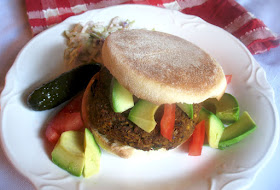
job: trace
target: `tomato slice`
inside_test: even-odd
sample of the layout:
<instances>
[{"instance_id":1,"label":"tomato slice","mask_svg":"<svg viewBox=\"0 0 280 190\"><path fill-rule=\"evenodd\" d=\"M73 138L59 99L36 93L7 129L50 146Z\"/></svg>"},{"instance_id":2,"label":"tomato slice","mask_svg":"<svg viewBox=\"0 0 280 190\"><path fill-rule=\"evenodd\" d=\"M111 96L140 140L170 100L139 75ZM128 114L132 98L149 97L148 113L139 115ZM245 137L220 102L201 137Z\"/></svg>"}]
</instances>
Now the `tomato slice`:
<instances>
[{"instance_id":1,"label":"tomato slice","mask_svg":"<svg viewBox=\"0 0 280 190\"><path fill-rule=\"evenodd\" d=\"M205 135L205 120L203 120L197 124L191 138L189 145L189 151L188 155L193 156L200 156L201 154L204 141Z\"/></svg>"},{"instance_id":2,"label":"tomato slice","mask_svg":"<svg viewBox=\"0 0 280 190\"><path fill-rule=\"evenodd\" d=\"M59 132L52 127L48 126L45 133L46 137L48 141L55 144L58 140L60 136Z\"/></svg>"},{"instance_id":3,"label":"tomato slice","mask_svg":"<svg viewBox=\"0 0 280 190\"><path fill-rule=\"evenodd\" d=\"M82 119L80 114L82 101L83 93L80 93L80 94L73 98L57 115L55 115L53 119L47 124L47 128L45 134L46 137L48 141L55 144L58 140L61 134L66 131L73 130L79 130L83 128L84 126Z\"/></svg>"},{"instance_id":4,"label":"tomato slice","mask_svg":"<svg viewBox=\"0 0 280 190\"><path fill-rule=\"evenodd\" d=\"M173 131L174 131L175 117L176 104L165 104L164 107L164 113L161 120L160 124L161 130L161 135L166 138L171 142L172 141Z\"/></svg>"},{"instance_id":5,"label":"tomato slice","mask_svg":"<svg viewBox=\"0 0 280 190\"><path fill-rule=\"evenodd\" d=\"M231 83L232 77L232 75L225 75L227 83L227 84Z\"/></svg>"}]
</instances>

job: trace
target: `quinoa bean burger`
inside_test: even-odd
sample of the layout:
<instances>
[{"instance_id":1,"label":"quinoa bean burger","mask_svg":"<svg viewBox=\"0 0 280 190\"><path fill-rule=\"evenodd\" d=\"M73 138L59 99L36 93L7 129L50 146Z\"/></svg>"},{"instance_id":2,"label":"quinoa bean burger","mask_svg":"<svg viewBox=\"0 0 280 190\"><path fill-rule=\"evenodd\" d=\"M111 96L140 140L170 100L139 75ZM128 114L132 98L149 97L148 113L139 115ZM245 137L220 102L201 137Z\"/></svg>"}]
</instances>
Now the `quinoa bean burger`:
<instances>
[{"instance_id":1,"label":"quinoa bean burger","mask_svg":"<svg viewBox=\"0 0 280 190\"><path fill-rule=\"evenodd\" d=\"M102 59L103 65L101 71L92 78L85 91L82 104L82 117L85 124L92 132L97 142L104 150L124 158L129 158L135 153L146 153L161 150L169 150L177 147L189 139L193 132L198 121L199 112L201 108L201 102L209 98L215 98L219 99L224 93L227 85L224 73L220 65L207 53L195 45L179 37L165 33L140 29L134 29L132 30L122 30L114 32L107 37L102 48Z\"/></svg>"}]
</instances>

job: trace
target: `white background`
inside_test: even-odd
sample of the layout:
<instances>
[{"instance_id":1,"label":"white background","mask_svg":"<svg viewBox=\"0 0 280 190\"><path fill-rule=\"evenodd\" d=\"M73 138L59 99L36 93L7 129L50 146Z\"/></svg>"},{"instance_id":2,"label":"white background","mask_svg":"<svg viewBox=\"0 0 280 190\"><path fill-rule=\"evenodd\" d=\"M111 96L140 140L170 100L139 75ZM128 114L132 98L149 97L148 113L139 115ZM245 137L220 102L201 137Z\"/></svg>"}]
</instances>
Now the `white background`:
<instances>
[{"instance_id":1,"label":"white background","mask_svg":"<svg viewBox=\"0 0 280 190\"><path fill-rule=\"evenodd\" d=\"M2 91L5 81L5 76L12 64L19 51L32 37L27 19L24 0L0 0L0 35L1 33L0 42L0 92ZM280 0L265 0L267 1L259 0L236 0L258 18L262 20L271 30L280 35L280 26L279 22L280 14L279 7L280 9ZM269 50L269 52L259 55L254 56L260 65L263 67L267 74L267 78L274 90L277 108L280 110L280 73L280 51L280 47ZM34 189L31 183L24 177L19 174L8 161L3 152L2 147L0 147L0 190L9 189L10 190L16 189L27 190ZM279 178L280 174L280 164L279 160L280 156L280 147L279 145L273 157L258 175L253 185L250 189L253 190L261 190L266 189L273 190L280 189L280 182Z\"/></svg>"}]
</instances>

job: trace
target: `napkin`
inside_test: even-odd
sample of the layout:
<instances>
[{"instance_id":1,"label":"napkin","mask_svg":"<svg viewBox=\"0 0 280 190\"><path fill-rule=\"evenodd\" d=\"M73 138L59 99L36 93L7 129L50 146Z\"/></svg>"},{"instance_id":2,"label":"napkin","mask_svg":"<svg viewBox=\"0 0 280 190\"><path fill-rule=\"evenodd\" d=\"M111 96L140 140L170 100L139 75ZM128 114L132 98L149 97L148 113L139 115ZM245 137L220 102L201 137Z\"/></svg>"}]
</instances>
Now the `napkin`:
<instances>
[{"instance_id":1,"label":"napkin","mask_svg":"<svg viewBox=\"0 0 280 190\"><path fill-rule=\"evenodd\" d=\"M243 7L234 0L26 0L26 8L30 26L34 36L35 35L48 28L56 24L61 22L70 16L77 15L89 10L97 9L120 4L142 4L156 6L179 11L186 14L195 15L214 25L221 27L235 36L246 46L252 54L256 54L265 52L272 48L279 46L280 42L280 38L266 27L266 26L262 21L255 17Z\"/></svg>"}]
</instances>

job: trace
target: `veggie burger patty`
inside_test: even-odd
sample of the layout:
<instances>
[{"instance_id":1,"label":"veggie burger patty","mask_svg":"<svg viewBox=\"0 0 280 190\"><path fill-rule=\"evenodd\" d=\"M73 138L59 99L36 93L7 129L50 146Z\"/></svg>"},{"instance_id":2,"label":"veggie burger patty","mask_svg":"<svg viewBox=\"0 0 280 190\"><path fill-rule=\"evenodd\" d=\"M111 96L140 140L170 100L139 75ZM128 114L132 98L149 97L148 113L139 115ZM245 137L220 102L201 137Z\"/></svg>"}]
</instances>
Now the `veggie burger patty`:
<instances>
[{"instance_id":1,"label":"veggie burger patty","mask_svg":"<svg viewBox=\"0 0 280 190\"><path fill-rule=\"evenodd\" d=\"M176 147L188 139L192 134L194 130L196 124L198 120L198 114L200 110L201 106L200 104L194 104L194 119L189 119L188 117L180 108L176 107L176 116L173 137L172 142L165 138L160 134L160 120L164 111L162 105L157 111L155 115L155 119L157 124L154 130L150 132L151 133L146 132L130 121L127 118L129 110L123 113L115 113L111 107L110 96L110 87L112 76L105 67L99 72L100 76L98 80L95 81L91 87L91 91L89 96L89 100L90 104L88 104L89 116L93 128L103 135L112 143L116 141L124 145L128 145L132 147L146 151L161 149L159 148L171 149Z\"/></svg>"}]
</instances>

